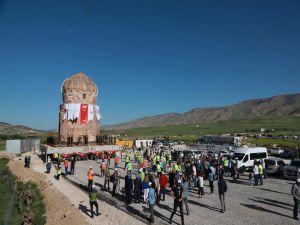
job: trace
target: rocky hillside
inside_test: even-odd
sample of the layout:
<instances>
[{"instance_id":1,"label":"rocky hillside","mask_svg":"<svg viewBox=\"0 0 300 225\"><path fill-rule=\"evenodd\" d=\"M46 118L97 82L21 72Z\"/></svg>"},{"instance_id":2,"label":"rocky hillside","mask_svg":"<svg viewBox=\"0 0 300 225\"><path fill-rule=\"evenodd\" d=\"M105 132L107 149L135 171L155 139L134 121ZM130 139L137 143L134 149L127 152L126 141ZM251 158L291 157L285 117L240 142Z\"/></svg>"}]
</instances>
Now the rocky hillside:
<instances>
[{"instance_id":1,"label":"rocky hillside","mask_svg":"<svg viewBox=\"0 0 300 225\"><path fill-rule=\"evenodd\" d=\"M4 135L7 136L12 135L29 136L33 136L38 135L43 131L36 130L25 126L17 125L13 125L6 123L0 122L0 135Z\"/></svg>"},{"instance_id":2,"label":"rocky hillside","mask_svg":"<svg viewBox=\"0 0 300 225\"><path fill-rule=\"evenodd\" d=\"M206 123L229 120L232 119L239 119L248 118L246 119L280 116L300 116L300 94L293 94L289 95L282 95L263 99L247 100L231 106L224 107L202 108L197 108L185 113L171 113L155 116L151 116L138 119L121 124L102 127L105 129L129 129L141 127L151 127L166 126L187 124Z\"/></svg>"}]
</instances>

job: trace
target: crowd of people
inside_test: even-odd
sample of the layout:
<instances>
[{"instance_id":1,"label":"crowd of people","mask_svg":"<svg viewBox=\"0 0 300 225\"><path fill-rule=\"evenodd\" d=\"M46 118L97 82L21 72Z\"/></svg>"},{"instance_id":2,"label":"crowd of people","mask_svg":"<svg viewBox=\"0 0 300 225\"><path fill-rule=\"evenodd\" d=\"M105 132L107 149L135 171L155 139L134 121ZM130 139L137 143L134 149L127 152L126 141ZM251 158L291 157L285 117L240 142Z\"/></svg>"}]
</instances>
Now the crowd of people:
<instances>
[{"instance_id":1,"label":"crowd of people","mask_svg":"<svg viewBox=\"0 0 300 225\"><path fill-rule=\"evenodd\" d=\"M201 154L198 158L191 155L181 155L175 158L173 151L165 150L158 148L148 148L144 150L130 149L126 148L114 157L114 168L110 164L111 158L101 158L99 170L99 176L104 178L103 189L110 191L112 196L120 195L122 189L125 196L125 204L129 205L133 203L138 204L144 204L148 206L150 215L148 220L152 224L155 220L154 216L155 206L165 200L167 191L173 200L173 210L169 218L170 225L178 209L181 217L181 224L184 225L184 215L190 216L189 201L189 192L190 188L197 188L198 198L203 198L205 193L209 192L211 194L215 193L215 184L217 181L218 192L220 203L220 212L224 213L226 210L225 198L227 190L227 184L224 178L228 179L232 179L232 182L238 182L240 172L237 158L218 156L206 154ZM266 177L264 160L255 160L253 168L249 168L249 185L263 185L263 181ZM99 207L97 201L97 191L94 182L95 173L92 166L87 170L87 187L90 199L91 215L94 216L93 208L96 207L96 215L99 215ZM300 200L300 169L297 183L293 186L292 193L295 203L294 212L294 218L298 220L298 207ZM70 163L67 158L62 162L65 169L65 175L74 175L76 159L71 158ZM61 160L59 156L53 160L58 163L56 174L58 180L61 173ZM121 173L125 174L125 182L124 187L121 187ZM204 191L204 180L208 181L209 190ZM124 160L125 166L121 167L120 160Z\"/></svg>"},{"instance_id":2,"label":"crowd of people","mask_svg":"<svg viewBox=\"0 0 300 225\"><path fill-rule=\"evenodd\" d=\"M166 191L169 186L170 190L170 195L173 199L174 203L173 211L169 219L171 225L173 218L179 208L181 223L184 224L184 210L186 215L190 215L189 205L188 201L190 188L194 187L198 188L199 199L204 196L204 180L208 178L210 186L210 192L214 194L214 181L218 180L218 187L220 199L221 212L225 213L225 195L227 191L227 186L226 182L222 177L231 173L235 176L233 170L231 170L231 161L226 162L226 159L216 160L208 156L203 155L197 159L191 156L182 157L180 160L174 161L172 152L153 148L148 150L127 149L122 152L125 164L124 168L119 168L119 162L121 157L116 156L114 171L111 175L107 160L103 158L99 169L99 176L104 176L104 181L103 188L110 191L110 183L113 183L112 197L120 193L120 176L122 171L126 173L124 186L125 202L128 206L133 202L136 204L146 204L149 208L150 215L149 222L154 222L154 209L155 205L166 199ZM93 192L93 181L94 173L92 167L87 171L88 183L88 191ZM226 165L224 171L224 160Z\"/></svg>"}]
</instances>

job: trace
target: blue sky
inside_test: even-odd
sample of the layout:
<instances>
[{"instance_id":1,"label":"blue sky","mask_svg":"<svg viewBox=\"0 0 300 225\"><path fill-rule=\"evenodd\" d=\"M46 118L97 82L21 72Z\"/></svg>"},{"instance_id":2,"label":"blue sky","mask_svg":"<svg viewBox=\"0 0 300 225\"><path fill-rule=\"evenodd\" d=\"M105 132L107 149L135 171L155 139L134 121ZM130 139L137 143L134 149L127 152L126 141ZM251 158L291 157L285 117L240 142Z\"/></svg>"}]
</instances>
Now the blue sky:
<instances>
[{"instance_id":1,"label":"blue sky","mask_svg":"<svg viewBox=\"0 0 300 225\"><path fill-rule=\"evenodd\" d=\"M103 118L101 124L114 124L149 115L154 115L172 112L184 112L197 107L221 106L234 104L246 99L269 97L275 95L300 92L300 0L281 1L273 0L226 1L138 0L134 1L66 0L36 1L26 0L0 0L0 92L1 100L0 121L16 124L21 124L40 129L58 128L58 111L61 100L60 87L65 78L82 71L94 80L100 91L99 102Z\"/></svg>"}]
</instances>

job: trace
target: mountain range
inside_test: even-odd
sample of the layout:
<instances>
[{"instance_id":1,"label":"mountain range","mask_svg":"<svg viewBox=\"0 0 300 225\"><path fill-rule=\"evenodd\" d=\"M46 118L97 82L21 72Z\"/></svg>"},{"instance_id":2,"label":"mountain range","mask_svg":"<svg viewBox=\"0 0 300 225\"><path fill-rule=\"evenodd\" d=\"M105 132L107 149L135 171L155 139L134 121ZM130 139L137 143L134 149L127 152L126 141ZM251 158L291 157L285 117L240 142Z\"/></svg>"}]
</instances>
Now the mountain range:
<instances>
[{"instance_id":1,"label":"mountain range","mask_svg":"<svg viewBox=\"0 0 300 225\"><path fill-rule=\"evenodd\" d=\"M296 94L282 95L269 98L249 100L243 101L234 105L222 107L200 108L196 108L184 113L171 113L141 118L120 124L103 126L102 129L109 130L123 130L136 128L153 127L158 127L178 125L210 123L235 119L251 119L273 117L279 117L300 116L300 93ZM0 135L10 136L8 135L34 136L43 133L44 131L34 129L20 125L12 125L4 122L0 122Z\"/></svg>"},{"instance_id":2,"label":"mountain range","mask_svg":"<svg viewBox=\"0 0 300 225\"><path fill-rule=\"evenodd\" d=\"M234 119L250 119L270 117L295 116L300 116L300 93L296 94L282 95L268 98L249 100L243 101L234 105L222 107L200 108L196 108L184 113L170 113L154 116L149 116L130 121L125 123L113 125L108 125L101 128L108 130L121 130L145 127L157 127L179 125L209 123Z\"/></svg>"}]
</instances>

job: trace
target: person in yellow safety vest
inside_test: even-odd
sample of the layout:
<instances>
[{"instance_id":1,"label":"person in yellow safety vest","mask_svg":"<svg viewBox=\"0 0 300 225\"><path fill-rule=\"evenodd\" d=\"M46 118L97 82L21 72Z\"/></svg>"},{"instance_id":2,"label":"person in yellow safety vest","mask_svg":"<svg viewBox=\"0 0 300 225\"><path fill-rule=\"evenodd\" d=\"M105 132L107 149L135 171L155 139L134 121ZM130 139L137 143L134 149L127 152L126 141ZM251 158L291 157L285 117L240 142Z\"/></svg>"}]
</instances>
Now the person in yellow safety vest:
<instances>
[{"instance_id":1,"label":"person in yellow safety vest","mask_svg":"<svg viewBox=\"0 0 300 225\"><path fill-rule=\"evenodd\" d=\"M168 161L171 161L171 154L168 154Z\"/></svg>"},{"instance_id":2,"label":"person in yellow safety vest","mask_svg":"<svg viewBox=\"0 0 300 225\"><path fill-rule=\"evenodd\" d=\"M156 160L156 161L160 161L160 155L157 155Z\"/></svg>"},{"instance_id":3,"label":"person in yellow safety vest","mask_svg":"<svg viewBox=\"0 0 300 225\"><path fill-rule=\"evenodd\" d=\"M154 157L152 163L152 165L156 165L156 157Z\"/></svg>"},{"instance_id":4,"label":"person in yellow safety vest","mask_svg":"<svg viewBox=\"0 0 300 225\"><path fill-rule=\"evenodd\" d=\"M182 167L179 163L178 168L178 172L181 173L182 171Z\"/></svg>"},{"instance_id":5,"label":"person in yellow safety vest","mask_svg":"<svg viewBox=\"0 0 300 225\"><path fill-rule=\"evenodd\" d=\"M161 166L159 160L157 163L157 177L160 177L161 173Z\"/></svg>"},{"instance_id":6,"label":"person in yellow safety vest","mask_svg":"<svg viewBox=\"0 0 300 225\"><path fill-rule=\"evenodd\" d=\"M145 178L145 172L144 174L143 169L140 169L140 174L141 182L143 182Z\"/></svg>"},{"instance_id":7,"label":"person in yellow safety vest","mask_svg":"<svg viewBox=\"0 0 300 225\"><path fill-rule=\"evenodd\" d=\"M58 153L58 157L57 164L60 165L61 163L61 155L62 154Z\"/></svg>"},{"instance_id":8,"label":"person in yellow safety vest","mask_svg":"<svg viewBox=\"0 0 300 225\"><path fill-rule=\"evenodd\" d=\"M260 185L263 185L263 167L262 162L260 162L258 168L259 173Z\"/></svg>"},{"instance_id":9,"label":"person in yellow safety vest","mask_svg":"<svg viewBox=\"0 0 300 225\"><path fill-rule=\"evenodd\" d=\"M58 154L56 153L54 153L54 162L57 163L58 161Z\"/></svg>"},{"instance_id":10,"label":"person in yellow safety vest","mask_svg":"<svg viewBox=\"0 0 300 225\"><path fill-rule=\"evenodd\" d=\"M127 165L127 174L131 175L132 173L132 165L130 161Z\"/></svg>"},{"instance_id":11,"label":"person in yellow safety vest","mask_svg":"<svg viewBox=\"0 0 300 225\"><path fill-rule=\"evenodd\" d=\"M128 162L129 164L130 158L128 154L127 154L125 158L125 167L126 169Z\"/></svg>"},{"instance_id":12,"label":"person in yellow safety vest","mask_svg":"<svg viewBox=\"0 0 300 225\"><path fill-rule=\"evenodd\" d=\"M61 174L61 168L62 167L58 166L56 172L56 178L58 181Z\"/></svg>"},{"instance_id":13,"label":"person in yellow safety vest","mask_svg":"<svg viewBox=\"0 0 300 225\"><path fill-rule=\"evenodd\" d=\"M228 171L229 161L225 156L224 165L224 173L227 174L228 174Z\"/></svg>"},{"instance_id":14,"label":"person in yellow safety vest","mask_svg":"<svg viewBox=\"0 0 300 225\"><path fill-rule=\"evenodd\" d=\"M177 173L179 171L179 167L178 164L174 164L174 168Z\"/></svg>"}]
</instances>

